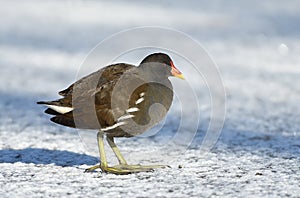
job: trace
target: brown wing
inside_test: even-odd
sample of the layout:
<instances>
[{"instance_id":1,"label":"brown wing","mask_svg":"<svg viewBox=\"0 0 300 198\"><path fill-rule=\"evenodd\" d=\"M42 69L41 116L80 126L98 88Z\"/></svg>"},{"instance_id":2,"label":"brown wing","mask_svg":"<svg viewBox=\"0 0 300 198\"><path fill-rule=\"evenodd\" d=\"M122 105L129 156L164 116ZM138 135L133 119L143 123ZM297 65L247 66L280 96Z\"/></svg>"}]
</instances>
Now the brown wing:
<instances>
[{"instance_id":1,"label":"brown wing","mask_svg":"<svg viewBox=\"0 0 300 198\"><path fill-rule=\"evenodd\" d=\"M108 82L116 78L117 78L129 69L134 68L135 68L135 66L128 64L123 63L120 63L116 64L110 65L90 74L80 79L74 83L64 90L58 92L58 94L65 97L72 94L74 86L78 86L79 88L84 87L88 89L86 90L92 90L96 88L97 87L98 88L102 86ZM82 94L88 93L89 92L83 91Z\"/></svg>"},{"instance_id":2,"label":"brown wing","mask_svg":"<svg viewBox=\"0 0 300 198\"><path fill-rule=\"evenodd\" d=\"M125 64L115 64L106 67L83 78L71 85L66 89L58 93L64 97L58 100L49 102L39 102L39 104L53 105L65 107L72 107L73 111L63 114L56 112L51 109L48 109L44 112L54 115L56 115L50 120L56 123L67 126L76 128L93 129L99 129L114 124L117 118L123 114L125 111L117 107L112 108L110 102L112 89L122 74L128 70L135 68L133 65Z\"/></svg>"}]
</instances>

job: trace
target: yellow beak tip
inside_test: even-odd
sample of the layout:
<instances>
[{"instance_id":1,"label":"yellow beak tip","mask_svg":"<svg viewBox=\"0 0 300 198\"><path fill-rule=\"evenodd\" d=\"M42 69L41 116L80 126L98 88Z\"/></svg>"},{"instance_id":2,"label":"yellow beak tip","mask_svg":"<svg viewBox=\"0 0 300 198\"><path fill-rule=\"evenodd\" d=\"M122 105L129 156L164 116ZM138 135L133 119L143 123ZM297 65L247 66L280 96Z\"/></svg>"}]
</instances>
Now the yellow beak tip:
<instances>
[{"instance_id":1,"label":"yellow beak tip","mask_svg":"<svg viewBox=\"0 0 300 198\"><path fill-rule=\"evenodd\" d=\"M183 74L179 74L175 76L178 78L181 78L179 79L185 80L185 76L184 78Z\"/></svg>"}]
</instances>

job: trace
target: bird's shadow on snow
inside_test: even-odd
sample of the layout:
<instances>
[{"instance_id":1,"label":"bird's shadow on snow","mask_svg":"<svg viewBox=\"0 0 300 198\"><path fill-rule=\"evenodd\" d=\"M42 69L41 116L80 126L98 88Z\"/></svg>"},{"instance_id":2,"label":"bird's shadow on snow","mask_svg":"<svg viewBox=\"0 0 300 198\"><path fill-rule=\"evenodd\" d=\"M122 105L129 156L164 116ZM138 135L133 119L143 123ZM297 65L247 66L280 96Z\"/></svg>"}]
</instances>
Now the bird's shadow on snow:
<instances>
[{"instance_id":1,"label":"bird's shadow on snow","mask_svg":"<svg viewBox=\"0 0 300 198\"><path fill-rule=\"evenodd\" d=\"M27 148L18 150L12 149L4 149L0 150L0 163L14 163L19 162L23 163L44 164L42 165L50 164L54 164L58 166L73 166L86 164L87 165L94 165L98 163L100 159L85 154L81 154L68 151L54 150L45 149L39 148Z\"/></svg>"},{"instance_id":2,"label":"bird's shadow on snow","mask_svg":"<svg viewBox=\"0 0 300 198\"><path fill-rule=\"evenodd\" d=\"M6 131L11 131L15 134L21 133L26 134L31 134L35 131L43 133L48 133L52 134L70 131L68 128L64 129L57 128L57 131L54 125L49 123L47 116L43 112L44 108L37 105L38 98L30 94L20 93L10 93L0 92L0 98L4 100L0 106L6 114L0 114L0 123L2 126L1 130ZM44 164L54 164L58 166L73 166L86 164L87 165L94 165L99 162L99 158L83 154L81 154L63 150L52 150L40 148L9 149L3 148L0 151L0 163L14 163L19 162L23 163Z\"/></svg>"}]
</instances>

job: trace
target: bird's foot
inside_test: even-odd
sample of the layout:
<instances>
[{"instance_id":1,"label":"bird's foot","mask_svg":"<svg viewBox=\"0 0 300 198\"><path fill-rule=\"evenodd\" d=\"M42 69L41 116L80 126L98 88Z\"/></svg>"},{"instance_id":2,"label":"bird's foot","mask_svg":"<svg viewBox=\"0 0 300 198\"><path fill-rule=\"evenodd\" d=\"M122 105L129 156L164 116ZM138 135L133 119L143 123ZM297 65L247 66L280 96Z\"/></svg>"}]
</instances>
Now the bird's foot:
<instances>
[{"instance_id":1,"label":"bird's foot","mask_svg":"<svg viewBox=\"0 0 300 198\"><path fill-rule=\"evenodd\" d=\"M91 167L85 170L85 172L89 172L94 171L94 170L99 168L104 172L105 172L122 175L120 174L127 174L143 172L151 172L158 168L162 168L171 167L167 165L145 165L147 166L141 165L135 165L121 164L111 167L106 167L100 165L100 164Z\"/></svg>"}]
</instances>

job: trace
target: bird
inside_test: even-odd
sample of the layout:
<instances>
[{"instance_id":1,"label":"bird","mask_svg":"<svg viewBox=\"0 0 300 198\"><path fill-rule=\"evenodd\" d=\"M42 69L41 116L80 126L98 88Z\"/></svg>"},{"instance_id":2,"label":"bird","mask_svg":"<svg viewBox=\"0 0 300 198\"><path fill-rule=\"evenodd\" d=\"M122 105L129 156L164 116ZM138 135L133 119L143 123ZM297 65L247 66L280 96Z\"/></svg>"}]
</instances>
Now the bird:
<instances>
[{"instance_id":1,"label":"bird","mask_svg":"<svg viewBox=\"0 0 300 198\"><path fill-rule=\"evenodd\" d=\"M169 55L161 52L157 52L148 55L142 60L138 66L125 63L117 63L109 65L82 78L72 84L67 88L57 93L62 97L59 99L51 101L38 101L37 104L45 105L47 108L44 112L52 116L50 120L57 124L73 128L97 130L97 140L100 157L100 163L85 170L88 173L100 168L102 172L117 174L126 174L152 171L157 168L164 168L168 165L132 165L128 164L115 143L114 139L122 137L130 138L141 134L159 123L166 115L173 101L173 88L169 77L176 77L184 80L183 75L175 66ZM104 142L105 138L118 160L119 164L112 166L108 165L104 148Z\"/></svg>"}]
</instances>

